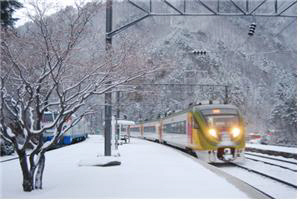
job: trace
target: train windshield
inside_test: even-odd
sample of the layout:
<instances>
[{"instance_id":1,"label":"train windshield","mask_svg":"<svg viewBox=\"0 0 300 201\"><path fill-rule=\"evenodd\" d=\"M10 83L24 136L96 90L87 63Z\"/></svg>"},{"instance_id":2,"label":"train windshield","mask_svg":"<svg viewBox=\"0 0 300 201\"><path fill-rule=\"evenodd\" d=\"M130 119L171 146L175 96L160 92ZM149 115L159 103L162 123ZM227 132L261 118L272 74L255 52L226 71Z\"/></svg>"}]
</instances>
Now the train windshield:
<instances>
[{"instance_id":1,"label":"train windshield","mask_svg":"<svg viewBox=\"0 0 300 201\"><path fill-rule=\"evenodd\" d=\"M201 110L201 112L205 118L209 126L209 127L222 128L226 128L235 126L239 125L240 121L239 123L238 111L235 109L228 108L224 108L220 109L216 108L217 109L209 109Z\"/></svg>"},{"instance_id":2,"label":"train windshield","mask_svg":"<svg viewBox=\"0 0 300 201\"><path fill-rule=\"evenodd\" d=\"M234 115L206 115L205 117L208 123L209 127L220 128L227 128L239 125L239 120L238 116Z\"/></svg>"}]
</instances>

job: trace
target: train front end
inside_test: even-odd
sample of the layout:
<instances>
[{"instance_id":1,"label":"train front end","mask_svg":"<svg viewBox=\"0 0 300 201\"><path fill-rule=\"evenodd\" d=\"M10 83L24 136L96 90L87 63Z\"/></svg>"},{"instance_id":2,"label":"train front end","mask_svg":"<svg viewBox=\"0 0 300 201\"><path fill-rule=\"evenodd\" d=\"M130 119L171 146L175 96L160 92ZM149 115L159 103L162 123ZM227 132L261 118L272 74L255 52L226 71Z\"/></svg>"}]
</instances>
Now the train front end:
<instances>
[{"instance_id":1,"label":"train front end","mask_svg":"<svg viewBox=\"0 0 300 201\"><path fill-rule=\"evenodd\" d=\"M243 155L245 146L245 130L243 120L238 110L235 106L229 105L223 105L205 105L194 108L193 113L193 121L192 144L193 148L198 156L200 158L208 162L220 162L243 161L244 159Z\"/></svg>"}]
</instances>

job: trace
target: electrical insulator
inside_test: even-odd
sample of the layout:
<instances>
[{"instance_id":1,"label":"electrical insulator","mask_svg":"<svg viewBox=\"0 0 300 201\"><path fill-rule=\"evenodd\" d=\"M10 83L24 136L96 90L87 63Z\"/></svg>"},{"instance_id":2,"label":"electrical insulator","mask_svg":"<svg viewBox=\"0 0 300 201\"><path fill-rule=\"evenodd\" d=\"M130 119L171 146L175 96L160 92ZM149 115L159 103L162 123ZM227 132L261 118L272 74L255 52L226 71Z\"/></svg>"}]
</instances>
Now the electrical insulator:
<instances>
[{"instance_id":1,"label":"electrical insulator","mask_svg":"<svg viewBox=\"0 0 300 201\"><path fill-rule=\"evenodd\" d=\"M193 54L199 54L200 51L198 50L193 50Z\"/></svg>"},{"instance_id":2,"label":"electrical insulator","mask_svg":"<svg viewBox=\"0 0 300 201\"><path fill-rule=\"evenodd\" d=\"M250 27L249 25L249 30L248 34L249 36L253 36L255 32L256 24L255 23L251 23Z\"/></svg>"},{"instance_id":3,"label":"electrical insulator","mask_svg":"<svg viewBox=\"0 0 300 201\"><path fill-rule=\"evenodd\" d=\"M193 50L193 54L197 54L198 56L198 54L202 55L206 55L206 51L204 50L199 51L201 50Z\"/></svg>"}]
</instances>

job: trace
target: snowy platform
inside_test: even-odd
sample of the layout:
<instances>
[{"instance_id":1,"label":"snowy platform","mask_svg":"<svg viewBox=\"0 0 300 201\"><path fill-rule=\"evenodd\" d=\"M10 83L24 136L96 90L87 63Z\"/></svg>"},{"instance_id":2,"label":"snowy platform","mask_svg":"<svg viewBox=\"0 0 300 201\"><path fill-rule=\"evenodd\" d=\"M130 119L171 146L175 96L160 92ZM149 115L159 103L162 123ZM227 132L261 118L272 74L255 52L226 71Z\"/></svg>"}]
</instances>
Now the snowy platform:
<instances>
[{"instance_id":1,"label":"snowy platform","mask_svg":"<svg viewBox=\"0 0 300 201\"><path fill-rule=\"evenodd\" d=\"M46 153L46 164L42 190L36 190L30 193L26 193L22 191L22 177L20 168L17 160L13 160L0 163L1 175L0 197L5 198L116 198L218 198L264 198L263 195L257 192L252 188L244 184L239 182L225 174L221 173L215 168L210 169L210 166L169 147L159 144L138 139L131 139L131 143L119 146L119 151L111 157L107 158L101 154L104 149L104 144L102 136L90 136L86 141L51 151ZM121 164L114 166L104 166L102 165L111 161L119 161Z\"/></svg>"}]
</instances>

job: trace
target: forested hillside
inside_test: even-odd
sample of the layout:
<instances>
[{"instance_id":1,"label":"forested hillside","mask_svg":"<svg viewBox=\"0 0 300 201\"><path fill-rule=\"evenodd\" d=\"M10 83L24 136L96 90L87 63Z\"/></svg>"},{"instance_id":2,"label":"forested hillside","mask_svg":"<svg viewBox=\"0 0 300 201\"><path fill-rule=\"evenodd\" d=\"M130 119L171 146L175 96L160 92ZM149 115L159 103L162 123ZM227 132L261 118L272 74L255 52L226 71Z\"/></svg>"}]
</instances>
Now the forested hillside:
<instances>
[{"instance_id":1,"label":"forested hillside","mask_svg":"<svg viewBox=\"0 0 300 201\"><path fill-rule=\"evenodd\" d=\"M132 35L137 44L141 47L141 51L146 52L154 65L167 65L164 71L145 78L142 82L151 83L203 84L220 84L229 85L229 94L230 102L238 106L244 115L247 124L248 132L265 132L269 130L276 130L280 143L296 144L296 83L297 79L296 58L297 53L296 40L296 23L295 19L275 17L271 18L263 17L151 17L126 30L124 34ZM124 111L131 119L152 119L165 112L187 108L190 103L195 103L201 100L214 99L224 100L224 88L177 86L144 86L142 92L135 94L136 102L124 103ZM130 7L119 5L120 16L116 13L116 21L120 21L120 25L125 22L119 19ZM254 36L248 36L249 25L254 21L257 25ZM191 52L195 50L205 50L207 55L196 55ZM138 15L135 8L131 8L132 14L129 18L135 19Z\"/></svg>"},{"instance_id":2,"label":"forested hillside","mask_svg":"<svg viewBox=\"0 0 300 201\"><path fill-rule=\"evenodd\" d=\"M132 84L150 83L197 84L216 84L229 86L229 99L230 103L238 106L244 115L247 126L248 132L265 132L269 130L276 130L277 139L278 143L296 144L297 100L296 88L297 78L296 58L297 54L296 39L296 22L294 18L269 17L206 17L150 17L130 27L113 38L113 49L117 55L127 51L138 53L125 64L130 65L159 66L161 70L138 79ZM141 85L133 92L121 92L121 116L126 115L128 119L137 120L152 119L167 112L187 108L189 104L208 99L224 101L224 87L210 87L169 85L161 86ZM84 55L78 55L78 59L90 59L95 61L99 58L104 58L105 50L105 11L103 7L101 12L94 16L89 28L89 34L81 41L81 45L89 48L89 52ZM141 16L142 12L125 2L114 2L113 22L115 28ZM257 24L254 36L248 36L249 25L253 22ZM193 50L206 50L206 55L193 55ZM103 105L103 97L92 99ZM28 24L18 29L25 31ZM103 107L100 112L96 113L103 117ZM113 109L115 113L116 104ZM159 9L168 9L163 7Z\"/></svg>"}]
</instances>

